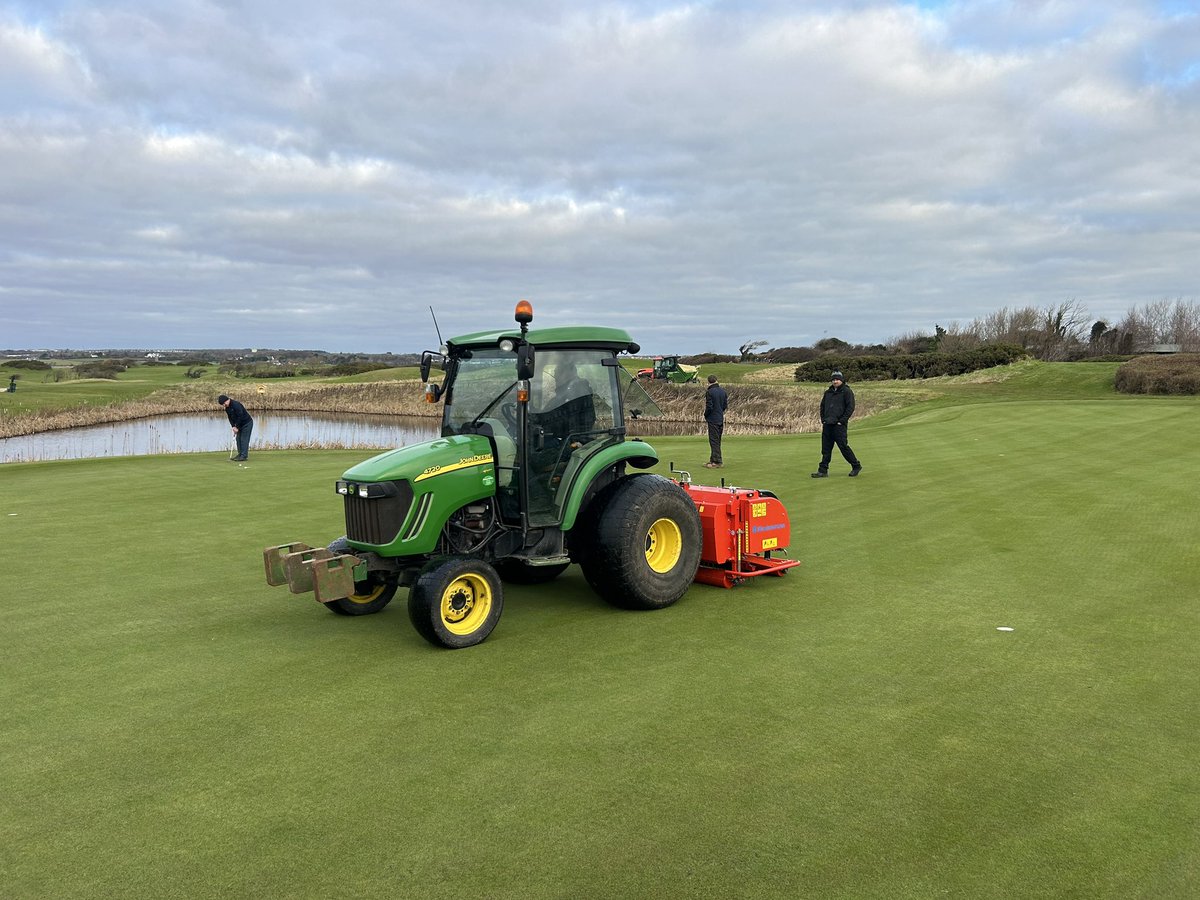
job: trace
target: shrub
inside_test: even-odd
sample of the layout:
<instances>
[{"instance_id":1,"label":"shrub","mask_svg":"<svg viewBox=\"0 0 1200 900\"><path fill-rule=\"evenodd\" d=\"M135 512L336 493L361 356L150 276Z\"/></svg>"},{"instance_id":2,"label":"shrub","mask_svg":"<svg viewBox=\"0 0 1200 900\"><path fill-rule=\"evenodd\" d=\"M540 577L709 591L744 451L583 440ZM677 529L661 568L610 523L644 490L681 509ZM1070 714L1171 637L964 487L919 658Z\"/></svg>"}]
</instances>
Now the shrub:
<instances>
[{"instance_id":1,"label":"shrub","mask_svg":"<svg viewBox=\"0 0 1200 900\"><path fill-rule=\"evenodd\" d=\"M680 356L680 362L687 365L709 365L717 363L734 363L739 361L741 357L737 355L723 355L710 352L687 356Z\"/></svg>"},{"instance_id":2,"label":"shrub","mask_svg":"<svg viewBox=\"0 0 1200 900\"><path fill-rule=\"evenodd\" d=\"M1124 363L1117 370L1115 377L1115 386L1118 391L1134 394L1189 395L1200 394L1200 354L1191 353L1162 356L1141 356Z\"/></svg>"},{"instance_id":3,"label":"shrub","mask_svg":"<svg viewBox=\"0 0 1200 900\"><path fill-rule=\"evenodd\" d=\"M75 375L80 378L91 378L114 379L122 372L126 371L127 367L120 361L113 359L104 359L80 364L73 367Z\"/></svg>"},{"instance_id":4,"label":"shrub","mask_svg":"<svg viewBox=\"0 0 1200 900\"><path fill-rule=\"evenodd\" d=\"M818 351L810 347L785 347L771 349L766 355L772 363L780 364L793 363L803 363L813 360L819 355Z\"/></svg>"},{"instance_id":5,"label":"shrub","mask_svg":"<svg viewBox=\"0 0 1200 900\"><path fill-rule=\"evenodd\" d=\"M848 381L901 380L963 374L981 369L1010 364L1029 355L1023 348L1010 345L988 345L969 350L943 353L933 352L910 354L850 356L831 355L803 364L796 369L795 376L796 381L817 382L829 381L830 372L837 370L844 373Z\"/></svg>"},{"instance_id":6,"label":"shrub","mask_svg":"<svg viewBox=\"0 0 1200 900\"><path fill-rule=\"evenodd\" d=\"M50 364L40 360L17 359L4 362L4 365L9 368L20 369L35 371L48 371L52 368Z\"/></svg>"}]
</instances>

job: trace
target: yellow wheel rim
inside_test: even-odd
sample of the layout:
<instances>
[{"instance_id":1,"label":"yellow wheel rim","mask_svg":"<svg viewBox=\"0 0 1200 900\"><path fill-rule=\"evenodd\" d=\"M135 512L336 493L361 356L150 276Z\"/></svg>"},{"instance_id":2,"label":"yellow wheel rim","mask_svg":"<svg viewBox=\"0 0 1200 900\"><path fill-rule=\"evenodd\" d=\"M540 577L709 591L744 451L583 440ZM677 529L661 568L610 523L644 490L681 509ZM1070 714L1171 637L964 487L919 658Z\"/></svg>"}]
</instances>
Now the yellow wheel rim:
<instances>
[{"instance_id":1,"label":"yellow wheel rim","mask_svg":"<svg viewBox=\"0 0 1200 900\"><path fill-rule=\"evenodd\" d=\"M463 635L470 634L482 626L487 619L493 602L493 595L489 584L485 578L475 574L465 574L454 580L444 591L441 600L441 616L446 628L454 634Z\"/></svg>"},{"instance_id":2,"label":"yellow wheel rim","mask_svg":"<svg viewBox=\"0 0 1200 900\"><path fill-rule=\"evenodd\" d=\"M347 598L349 602L361 605L369 604L375 600L383 593L387 586L385 583L378 583L365 593L355 593Z\"/></svg>"},{"instance_id":3,"label":"yellow wheel rim","mask_svg":"<svg viewBox=\"0 0 1200 900\"><path fill-rule=\"evenodd\" d=\"M662 518L652 524L646 536L646 560L652 570L658 573L667 573L676 566L682 554L682 535L678 526L672 519Z\"/></svg>"}]
</instances>

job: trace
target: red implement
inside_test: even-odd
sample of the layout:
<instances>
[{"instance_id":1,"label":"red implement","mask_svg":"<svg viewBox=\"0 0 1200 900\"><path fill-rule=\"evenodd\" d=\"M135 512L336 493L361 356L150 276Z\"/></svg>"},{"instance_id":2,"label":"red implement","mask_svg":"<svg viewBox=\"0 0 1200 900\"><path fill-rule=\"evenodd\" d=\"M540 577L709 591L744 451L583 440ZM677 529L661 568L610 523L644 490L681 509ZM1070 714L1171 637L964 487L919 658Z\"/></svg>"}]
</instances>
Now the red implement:
<instances>
[{"instance_id":1,"label":"red implement","mask_svg":"<svg viewBox=\"0 0 1200 900\"><path fill-rule=\"evenodd\" d=\"M694 500L699 512L703 529L701 561L695 581L730 588L748 578L766 574L781 576L790 568L800 565L800 561L771 555L783 552L790 544L790 525L784 505L771 492L745 488L700 486L684 481L680 484Z\"/></svg>"}]
</instances>

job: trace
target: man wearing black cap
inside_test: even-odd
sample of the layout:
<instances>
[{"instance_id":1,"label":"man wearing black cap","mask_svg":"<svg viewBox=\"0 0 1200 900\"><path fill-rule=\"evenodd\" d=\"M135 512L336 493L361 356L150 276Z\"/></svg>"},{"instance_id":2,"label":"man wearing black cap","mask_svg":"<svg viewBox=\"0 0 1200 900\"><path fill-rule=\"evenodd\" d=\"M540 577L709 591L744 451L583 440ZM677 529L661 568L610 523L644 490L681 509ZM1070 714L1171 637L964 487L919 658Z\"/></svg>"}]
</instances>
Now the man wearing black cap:
<instances>
[{"instance_id":1,"label":"man wearing black cap","mask_svg":"<svg viewBox=\"0 0 1200 900\"><path fill-rule=\"evenodd\" d=\"M236 439L237 453L231 461L245 461L248 457L248 448L253 426L253 420L243 404L223 394L217 398L217 403L224 408Z\"/></svg>"},{"instance_id":2,"label":"man wearing black cap","mask_svg":"<svg viewBox=\"0 0 1200 900\"><path fill-rule=\"evenodd\" d=\"M855 401L853 392L845 383L844 375L839 371L833 371L831 378L831 385L824 394L820 406L820 413L823 426L822 433L822 457L817 470L811 477L816 478L827 477L833 448L835 442L842 455L851 466L850 477L857 477L863 467L848 444L847 429L849 420L854 413Z\"/></svg>"},{"instance_id":3,"label":"man wearing black cap","mask_svg":"<svg viewBox=\"0 0 1200 900\"><path fill-rule=\"evenodd\" d=\"M706 468L723 468L723 459L721 446L724 424L724 416L728 403L727 393L719 384L716 375L708 375L707 382L704 417L707 425L710 447L710 460L704 464Z\"/></svg>"}]
</instances>

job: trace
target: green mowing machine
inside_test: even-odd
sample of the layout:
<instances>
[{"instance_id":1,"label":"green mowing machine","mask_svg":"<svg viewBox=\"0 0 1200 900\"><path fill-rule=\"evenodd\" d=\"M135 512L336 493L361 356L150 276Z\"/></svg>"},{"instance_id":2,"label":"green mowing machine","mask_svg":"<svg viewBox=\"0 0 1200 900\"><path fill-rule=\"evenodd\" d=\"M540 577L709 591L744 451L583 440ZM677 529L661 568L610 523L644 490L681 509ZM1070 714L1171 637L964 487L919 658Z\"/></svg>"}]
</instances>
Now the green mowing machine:
<instances>
[{"instance_id":1,"label":"green mowing machine","mask_svg":"<svg viewBox=\"0 0 1200 900\"><path fill-rule=\"evenodd\" d=\"M334 613L356 616L378 612L391 601L399 587L409 586L408 610L415 629L434 645L460 649L483 641L497 624L503 608L502 580L522 584L549 582L576 562L590 584L612 606L653 611L671 605L688 590L713 542L702 534L711 520L685 483L642 471L656 464L659 455L646 441L626 438L625 416L662 415L645 391L624 373L617 355L640 350L625 331L607 327L559 327L531 330L532 306L523 300L516 306L517 329L472 333L448 340L439 352L425 351L420 368L427 402L444 402L441 438L381 454L348 469L335 485L343 500L347 534L325 548L294 542L264 549L267 583L309 592ZM731 549L722 565L727 583L768 569L777 575L796 562L777 559L761 564L762 546L751 547L747 528L744 559L760 558L753 567L743 564L741 530L737 540L737 571ZM766 556L786 546L786 532L762 519ZM783 510L768 492L740 491L758 496L754 509L778 519ZM429 381L434 368L445 373L439 383Z\"/></svg>"},{"instance_id":2,"label":"green mowing machine","mask_svg":"<svg viewBox=\"0 0 1200 900\"><path fill-rule=\"evenodd\" d=\"M674 384L695 383L699 381L699 367L680 363L678 355L668 355L654 358L652 367L639 369L637 373L638 378L649 380L664 380Z\"/></svg>"}]
</instances>

